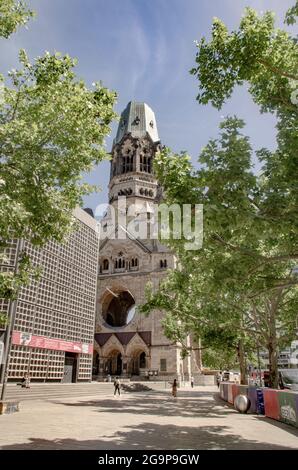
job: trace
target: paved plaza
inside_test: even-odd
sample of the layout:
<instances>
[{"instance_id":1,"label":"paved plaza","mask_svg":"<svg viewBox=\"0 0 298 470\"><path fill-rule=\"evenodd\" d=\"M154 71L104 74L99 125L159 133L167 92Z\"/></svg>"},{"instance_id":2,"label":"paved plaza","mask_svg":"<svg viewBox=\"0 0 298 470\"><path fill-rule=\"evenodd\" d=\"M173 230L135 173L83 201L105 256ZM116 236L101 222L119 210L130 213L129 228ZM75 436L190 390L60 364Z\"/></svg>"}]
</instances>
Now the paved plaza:
<instances>
[{"instance_id":1,"label":"paved plaza","mask_svg":"<svg viewBox=\"0 0 298 470\"><path fill-rule=\"evenodd\" d=\"M123 449L150 450L173 449L298 449L298 430L292 427L264 417L240 414L219 399L216 387L196 387L192 390L187 388L179 390L177 399L172 398L169 390L157 390L135 393L125 393L120 397L113 396L111 387L105 387L99 395L87 396L64 396L57 398L26 400L21 402L21 412L0 416L0 449L91 449L104 450Z\"/></svg>"}]
</instances>

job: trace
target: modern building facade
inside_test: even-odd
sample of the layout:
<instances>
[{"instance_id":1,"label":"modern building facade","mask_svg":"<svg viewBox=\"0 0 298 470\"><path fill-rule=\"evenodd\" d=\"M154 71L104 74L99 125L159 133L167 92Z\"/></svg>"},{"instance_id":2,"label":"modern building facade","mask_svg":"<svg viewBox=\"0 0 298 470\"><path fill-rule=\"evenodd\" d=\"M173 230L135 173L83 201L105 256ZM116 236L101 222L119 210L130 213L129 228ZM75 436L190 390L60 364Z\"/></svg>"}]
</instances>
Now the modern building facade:
<instances>
[{"instance_id":1,"label":"modern building facade","mask_svg":"<svg viewBox=\"0 0 298 470\"><path fill-rule=\"evenodd\" d=\"M278 356L278 365L279 369L298 368L298 340L295 340L291 342L291 343L288 347L280 351L279 355ZM260 352L260 356L264 365L264 367L268 369L269 365L269 357L268 352Z\"/></svg>"},{"instance_id":2,"label":"modern building facade","mask_svg":"<svg viewBox=\"0 0 298 470\"><path fill-rule=\"evenodd\" d=\"M172 252L157 240L150 238L149 228L154 212L154 205L161 199L161 189L153 172L153 160L156 153L161 147L154 112L146 103L130 102L122 113L116 137L113 142L109 191L109 201L117 216L122 209L128 224L115 223L115 237L111 238L110 229L113 224L111 212L107 212L101 221L102 233L107 235L102 237L99 248L99 266L94 361L94 376L101 377L112 375L119 375L133 377L148 375L154 375L160 378L175 377L189 380L194 364L191 358L181 359L181 349L164 336L162 324L163 314L159 311L154 311L147 317L138 312L138 305L145 303L145 288L149 282L155 289L165 276L168 268L174 268L175 258ZM147 237L137 235L137 228L140 222L148 221Z\"/></svg>"},{"instance_id":3,"label":"modern building facade","mask_svg":"<svg viewBox=\"0 0 298 470\"><path fill-rule=\"evenodd\" d=\"M82 209L76 209L74 214L77 221L77 228L65 244L50 242L42 249L38 249L25 241L23 247L34 265L43 268L39 280L33 280L27 287L22 287L17 300L17 306L9 365L9 380L18 380L28 372L33 380L66 382L87 381L91 380L94 331L95 311L98 258L98 236L95 219ZM5 264L1 266L1 270L12 270L16 262L16 256L18 240L11 240L9 248L6 253L7 257ZM7 312L9 307L8 302L2 301L0 305L0 312Z\"/></svg>"}]
</instances>

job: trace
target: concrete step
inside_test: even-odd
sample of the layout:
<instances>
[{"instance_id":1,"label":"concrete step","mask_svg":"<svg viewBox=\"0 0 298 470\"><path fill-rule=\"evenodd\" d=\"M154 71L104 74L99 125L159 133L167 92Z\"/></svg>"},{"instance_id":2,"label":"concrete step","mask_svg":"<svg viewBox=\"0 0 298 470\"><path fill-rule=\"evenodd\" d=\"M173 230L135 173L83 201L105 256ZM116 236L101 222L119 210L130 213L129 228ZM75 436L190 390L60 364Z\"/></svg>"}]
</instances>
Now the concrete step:
<instances>
[{"instance_id":1,"label":"concrete step","mask_svg":"<svg viewBox=\"0 0 298 470\"><path fill-rule=\"evenodd\" d=\"M49 383L41 384L32 383L29 389L22 388L14 384L10 384L7 386L6 399L31 400L45 400L53 398L61 398L74 397L87 396L110 395L113 391L113 384L100 384L96 383L74 384L47 384Z\"/></svg>"},{"instance_id":2,"label":"concrete step","mask_svg":"<svg viewBox=\"0 0 298 470\"><path fill-rule=\"evenodd\" d=\"M11 383L7 385L6 398L8 400L48 400L56 398L74 398L78 397L91 396L95 397L100 396L112 396L114 389L113 383L101 382L95 382L93 383L78 383L74 384L46 383L31 383L30 389L21 388L20 386ZM147 382L146 386L153 390L165 390L165 382ZM129 383L133 385L134 381ZM125 388L125 384L123 383L123 388ZM131 392L135 389L132 387Z\"/></svg>"}]
</instances>

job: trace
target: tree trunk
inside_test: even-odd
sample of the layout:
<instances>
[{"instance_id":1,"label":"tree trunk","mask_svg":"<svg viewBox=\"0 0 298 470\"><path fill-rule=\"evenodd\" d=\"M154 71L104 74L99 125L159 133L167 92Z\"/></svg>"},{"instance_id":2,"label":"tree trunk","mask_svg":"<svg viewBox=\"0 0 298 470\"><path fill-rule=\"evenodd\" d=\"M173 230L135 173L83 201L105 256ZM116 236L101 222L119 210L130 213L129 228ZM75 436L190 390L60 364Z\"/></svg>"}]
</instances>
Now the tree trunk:
<instances>
[{"instance_id":1,"label":"tree trunk","mask_svg":"<svg viewBox=\"0 0 298 470\"><path fill-rule=\"evenodd\" d=\"M237 349L238 355L239 364L240 370L240 382L242 385L246 385L247 384L246 369L246 362L244 350L243 341L244 340L240 339L238 345Z\"/></svg>"},{"instance_id":2,"label":"tree trunk","mask_svg":"<svg viewBox=\"0 0 298 470\"><path fill-rule=\"evenodd\" d=\"M282 289L277 293L276 297L269 301L268 308L269 312L269 339L267 347L269 355L269 387L277 389L278 387L279 380L278 363L278 341L276 329L276 314L282 295Z\"/></svg>"},{"instance_id":3,"label":"tree trunk","mask_svg":"<svg viewBox=\"0 0 298 470\"><path fill-rule=\"evenodd\" d=\"M268 345L269 361L269 387L272 388L277 389L278 387L279 378L278 367L278 350L277 345L276 338L271 338Z\"/></svg>"},{"instance_id":4,"label":"tree trunk","mask_svg":"<svg viewBox=\"0 0 298 470\"><path fill-rule=\"evenodd\" d=\"M201 373L203 368L202 361L202 352L200 348L202 347L201 344L201 338L199 338L198 341L198 348L199 348L196 352L196 362L200 371Z\"/></svg>"}]
</instances>

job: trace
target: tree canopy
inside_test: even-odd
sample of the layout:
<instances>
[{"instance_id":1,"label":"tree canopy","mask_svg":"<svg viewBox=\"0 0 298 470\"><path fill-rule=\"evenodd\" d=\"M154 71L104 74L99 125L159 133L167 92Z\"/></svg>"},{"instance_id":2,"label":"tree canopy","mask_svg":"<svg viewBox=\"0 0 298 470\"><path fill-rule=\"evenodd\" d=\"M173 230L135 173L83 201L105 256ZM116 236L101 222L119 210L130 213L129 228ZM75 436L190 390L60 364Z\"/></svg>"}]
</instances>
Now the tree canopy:
<instances>
[{"instance_id":1,"label":"tree canopy","mask_svg":"<svg viewBox=\"0 0 298 470\"><path fill-rule=\"evenodd\" d=\"M143 308L143 312L158 307L167 311L165 322L168 335L182 341L188 333L195 332L212 346L220 337L223 349L236 346L243 366L243 354L261 345L269 350L273 385L277 383L277 349L294 336L297 319L297 277L293 274L298 258L297 229L297 189L298 107L292 98L297 85L298 55L296 40L287 32L274 28L274 13L268 12L259 17L253 9L247 9L238 30L230 33L225 25L218 19L214 20L211 40L202 39L197 45L196 66L190 71L199 81L198 103L205 105L209 103L219 109L230 96L237 85L248 84L251 97L260 107L261 112L275 113L277 120L277 143L275 151L262 148L257 153L262 169L257 176L253 169L253 154L248 137L242 134L244 121L236 117L228 117L221 125L220 139L211 139L199 156L200 169L194 170L186 153L173 155L167 148L157 157L155 166L158 177L165 190L166 203L204 204L204 248L195 252L185 250L185 240L171 240L170 244L178 255L178 267L161 286L158 292L148 294L148 302ZM287 21L291 23L295 9L287 13Z\"/></svg>"},{"instance_id":2,"label":"tree canopy","mask_svg":"<svg viewBox=\"0 0 298 470\"><path fill-rule=\"evenodd\" d=\"M8 38L11 34L15 32L19 26L24 25L36 14L33 11L29 9L25 2L21 1L9 0L1 0L0 5L0 37Z\"/></svg>"},{"instance_id":3,"label":"tree canopy","mask_svg":"<svg viewBox=\"0 0 298 470\"><path fill-rule=\"evenodd\" d=\"M82 197L93 189L90 185L82 183L82 174L91 170L93 166L107 157L104 140L110 131L110 124L116 115L113 109L116 99L116 94L106 88L98 81L90 88L76 76L75 68L78 61L65 54L47 52L33 61L29 60L25 51L21 50L19 54L20 67L9 72L7 76L0 75L1 96L0 103L0 243L2 264L6 263L4 247L10 238L23 238L40 247L50 240L62 242L72 229L74 224L73 211L75 207L82 205ZM17 3L6 0L1 3L1 34L6 37L20 24L24 23L32 14L22 2ZM27 281L30 270L29 258L22 253L19 274L4 269L0 274L0 297L14 298L21 284Z\"/></svg>"}]
</instances>

